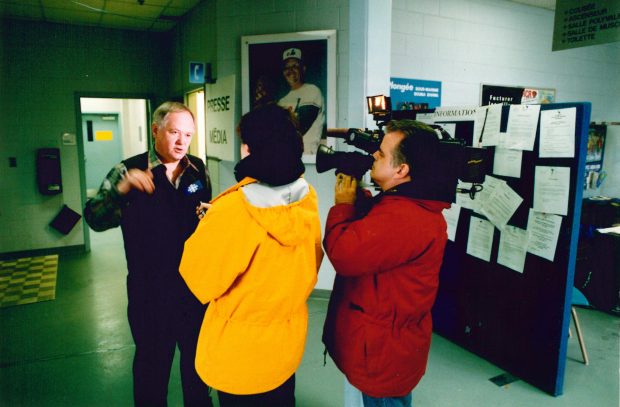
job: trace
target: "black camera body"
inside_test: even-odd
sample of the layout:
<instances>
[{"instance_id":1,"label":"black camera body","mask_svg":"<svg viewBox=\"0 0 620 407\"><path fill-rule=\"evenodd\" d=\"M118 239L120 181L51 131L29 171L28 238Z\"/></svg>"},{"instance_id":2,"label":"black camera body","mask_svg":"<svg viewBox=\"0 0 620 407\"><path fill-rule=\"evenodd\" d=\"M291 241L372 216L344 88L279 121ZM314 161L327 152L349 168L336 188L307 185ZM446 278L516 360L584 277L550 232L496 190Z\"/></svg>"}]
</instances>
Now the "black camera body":
<instances>
[{"instance_id":1,"label":"black camera body","mask_svg":"<svg viewBox=\"0 0 620 407\"><path fill-rule=\"evenodd\" d=\"M343 138L344 142L366 152L367 154L359 152L337 152L330 148L324 145L320 145L316 157L316 164L317 172L321 173L332 169L336 169L336 173L343 173L354 177L360 179L372 166L374 159L371 154L378 150L383 136L382 132L364 130L351 128L353 129L328 129L327 137Z\"/></svg>"},{"instance_id":2,"label":"black camera body","mask_svg":"<svg viewBox=\"0 0 620 407\"><path fill-rule=\"evenodd\" d=\"M455 177L464 182L479 184L483 183L490 157L488 149L466 146L464 140L451 138L440 126L428 125L439 132L443 132L443 136L440 140L440 155L443 159L436 171L452 173ZM332 169L360 179L371 167L374 160L372 156L358 152L337 152L324 145L320 145L316 157L317 172L322 173ZM382 130L371 130L353 129L328 129L328 136L343 139L346 143L371 154L378 150L384 134Z\"/></svg>"},{"instance_id":3,"label":"black camera body","mask_svg":"<svg viewBox=\"0 0 620 407\"><path fill-rule=\"evenodd\" d=\"M369 110L378 126L378 130L358 129L328 129L327 136L343 139L345 143L353 146L367 153L355 152L337 152L324 145L320 145L316 157L316 164L317 172L321 173L333 169L338 173L343 173L359 179L371 168L374 161L372 154L378 150L384 135L382 128L390 119L415 119L415 116L402 117L402 112L396 112L392 115L389 98L382 96L367 97ZM429 125L437 134L439 141L439 161L429 180L424 180L426 184L434 183L444 190L441 196L453 196L457 191L458 180L474 184L472 188L467 190L458 190L458 192L468 193L472 196L481 190L490 160L490 154L488 149L466 146L464 140L452 137L439 125Z\"/></svg>"}]
</instances>

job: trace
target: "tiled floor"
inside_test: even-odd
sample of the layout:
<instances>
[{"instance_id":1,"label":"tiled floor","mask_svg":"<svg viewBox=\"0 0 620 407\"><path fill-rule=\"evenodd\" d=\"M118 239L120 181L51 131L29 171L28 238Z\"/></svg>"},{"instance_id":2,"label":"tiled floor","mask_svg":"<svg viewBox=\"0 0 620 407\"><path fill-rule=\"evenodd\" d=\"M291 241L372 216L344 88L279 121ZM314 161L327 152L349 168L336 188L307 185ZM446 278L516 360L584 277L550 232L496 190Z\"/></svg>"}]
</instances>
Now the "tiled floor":
<instances>
[{"instance_id":1,"label":"tiled floor","mask_svg":"<svg viewBox=\"0 0 620 407\"><path fill-rule=\"evenodd\" d=\"M133 346L126 318L125 263L119 231L110 231L102 234L93 234L93 251L86 255L62 256L60 260L56 300L33 304L0 309L0 406L72 406L131 406L131 366ZM619 407L619 318L594 310L578 309L590 357L590 366L583 365L576 336L569 340L564 390L564 395L555 398L521 381L500 388L488 380L505 372L439 336L434 335L427 373L414 393L414 406L419 407L539 407L544 406L583 407ZM323 367L323 348L320 338L327 302L320 298L310 298L310 323L305 355L297 376L296 394L298 407L343 407L343 377L330 360ZM176 359L170 385L169 406L181 406L181 400L178 363Z\"/></svg>"}]
</instances>

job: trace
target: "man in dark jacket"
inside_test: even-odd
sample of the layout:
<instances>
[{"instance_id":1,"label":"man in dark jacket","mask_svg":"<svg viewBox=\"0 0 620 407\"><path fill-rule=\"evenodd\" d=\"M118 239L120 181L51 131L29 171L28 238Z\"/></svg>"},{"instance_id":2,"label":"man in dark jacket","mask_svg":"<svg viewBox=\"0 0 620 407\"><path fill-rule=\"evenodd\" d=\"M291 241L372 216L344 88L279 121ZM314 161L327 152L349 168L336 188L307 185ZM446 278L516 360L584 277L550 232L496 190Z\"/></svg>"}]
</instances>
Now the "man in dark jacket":
<instances>
[{"instance_id":1,"label":"man in dark jacket","mask_svg":"<svg viewBox=\"0 0 620 407\"><path fill-rule=\"evenodd\" d=\"M379 149L373 156L375 160L371 170L371 177L383 191L373 199L367 214L356 212L356 207L369 207L358 203L357 183L354 178L341 174L337 175L335 202L328 215L324 241L326 252L337 274L330 300L323 336L329 354L352 386L362 392L363 406L411 406L412 390L418 383L425 371L432 333L431 308L434 302L438 286L438 277L447 237L442 210L450 207L449 192L438 190L431 176L438 166L438 138L434 131L422 123L410 120L390 121Z\"/></svg>"},{"instance_id":2,"label":"man in dark jacket","mask_svg":"<svg viewBox=\"0 0 620 407\"><path fill-rule=\"evenodd\" d=\"M178 269L185 241L194 231L198 222L197 209L211 198L210 182L203 161L186 153L195 130L194 116L184 104L167 101L154 111L152 129L154 144L150 151L127 159L114 167L103 182L97 196L87 201L84 214L87 223L97 232L121 225L127 262L128 319L135 345L133 366L134 388L134 401L136 406L167 406L167 393L171 367L177 345L180 351L181 376L185 406L212 406L208 387L202 382L194 367L196 345L201 322L206 308L192 294L179 274Z\"/></svg>"}]
</instances>

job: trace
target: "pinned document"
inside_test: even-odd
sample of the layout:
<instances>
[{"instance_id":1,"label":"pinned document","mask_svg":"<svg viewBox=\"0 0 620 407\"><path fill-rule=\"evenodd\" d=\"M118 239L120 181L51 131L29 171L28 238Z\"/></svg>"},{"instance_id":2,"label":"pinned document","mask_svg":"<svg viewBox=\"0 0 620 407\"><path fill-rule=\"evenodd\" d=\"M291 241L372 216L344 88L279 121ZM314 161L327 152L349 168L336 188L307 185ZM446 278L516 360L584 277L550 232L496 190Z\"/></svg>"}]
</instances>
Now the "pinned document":
<instances>
[{"instance_id":1,"label":"pinned document","mask_svg":"<svg viewBox=\"0 0 620 407\"><path fill-rule=\"evenodd\" d=\"M570 167L535 166L535 174L533 208L536 212L541 212L562 215L567 215L568 211L568 207L570 183Z\"/></svg>"},{"instance_id":2,"label":"pinned document","mask_svg":"<svg viewBox=\"0 0 620 407\"><path fill-rule=\"evenodd\" d=\"M506 148L532 151L534 146L538 121L538 117L540 112L540 105L510 105L507 130Z\"/></svg>"},{"instance_id":3,"label":"pinned document","mask_svg":"<svg viewBox=\"0 0 620 407\"><path fill-rule=\"evenodd\" d=\"M541 111L540 128L539 157L553 157L572 158L575 154L575 137L576 107L563 109L549 110Z\"/></svg>"},{"instance_id":4,"label":"pinned document","mask_svg":"<svg viewBox=\"0 0 620 407\"><path fill-rule=\"evenodd\" d=\"M529 240L527 251L531 253L546 259L550 261L554 260L562 218L561 216L537 212L530 208L528 219L527 228Z\"/></svg>"},{"instance_id":5,"label":"pinned document","mask_svg":"<svg viewBox=\"0 0 620 407\"><path fill-rule=\"evenodd\" d=\"M513 226L507 226L501 231L497 262L511 269L520 273L523 273L528 243L528 235L526 230Z\"/></svg>"},{"instance_id":6,"label":"pinned document","mask_svg":"<svg viewBox=\"0 0 620 407\"><path fill-rule=\"evenodd\" d=\"M447 224L447 229L448 239L454 242L461 208L457 203L452 203L450 208L446 209L442 211L444 218Z\"/></svg>"},{"instance_id":7,"label":"pinned document","mask_svg":"<svg viewBox=\"0 0 620 407\"><path fill-rule=\"evenodd\" d=\"M470 219L470 223L468 239L466 253L473 256L489 262L490 261L491 251L493 243L494 227L489 221L473 216Z\"/></svg>"}]
</instances>

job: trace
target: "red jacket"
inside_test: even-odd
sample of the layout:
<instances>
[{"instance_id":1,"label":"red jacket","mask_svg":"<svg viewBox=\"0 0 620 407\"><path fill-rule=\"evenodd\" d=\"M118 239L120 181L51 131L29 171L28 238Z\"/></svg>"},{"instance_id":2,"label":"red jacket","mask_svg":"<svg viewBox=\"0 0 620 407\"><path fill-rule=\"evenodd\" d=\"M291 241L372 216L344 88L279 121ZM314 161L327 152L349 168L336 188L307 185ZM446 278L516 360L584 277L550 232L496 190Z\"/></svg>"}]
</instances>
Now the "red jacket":
<instances>
[{"instance_id":1,"label":"red jacket","mask_svg":"<svg viewBox=\"0 0 620 407\"><path fill-rule=\"evenodd\" d=\"M331 208L327 218L324 245L327 254L337 273L324 327L323 340L332 359L352 384L366 394L373 397L397 397L406 395L415 387L425 372L432 331L431 309L436 296L439 272L447 239L446 224L441 211L451 205L445 202L415 199L402 194L383 194L365 217L357 219L353 205L339 204Z\"/></svg>"}]
</instances>

